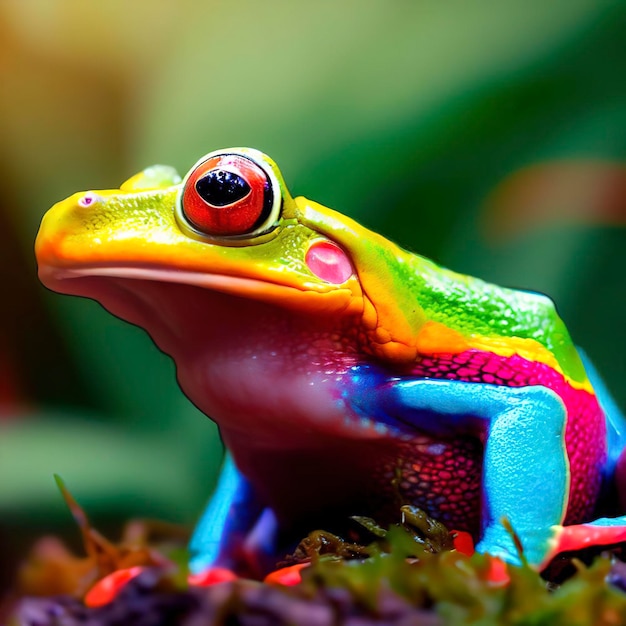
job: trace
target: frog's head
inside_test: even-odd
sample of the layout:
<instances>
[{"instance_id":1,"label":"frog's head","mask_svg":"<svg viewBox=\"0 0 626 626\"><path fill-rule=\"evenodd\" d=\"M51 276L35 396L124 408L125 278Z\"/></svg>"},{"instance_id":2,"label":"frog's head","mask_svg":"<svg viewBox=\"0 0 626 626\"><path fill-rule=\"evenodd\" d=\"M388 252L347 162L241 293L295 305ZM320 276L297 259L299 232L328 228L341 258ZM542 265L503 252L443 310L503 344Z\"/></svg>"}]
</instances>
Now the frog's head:
<instances>
[{"instance_id":1,"label":"frog's head","mask_svg":"<svg viewBox=\"0 0 626 626\"><path fill-rule=\"evenodd\" d=\"M125 182L119 190L78 193L55 205L44 218L35 244L41 282L55 291L94 298L119 317L145 328L164 351L175 357L183 386L192 376L189 355L206 343L217 346L222 365L225 351L253 346L257 352L272 353L283 337L294 336L300 352L313 348L320 363L334 353L353 354L368 353L384 360L409 361L415 357L414 336L421 317L416 303L402 303L402 250L341 214L302 198L292 198L274 161L256 150L239 148L212 152L199 159L182 181L171 168L156 165ZM302 340L307 328L319 334L314 341Z\"/></svg>"},{"instance_id":2,"label":"frog's head","mask_svg":"<svg viewBox=\"0 0 626 626\"><path fill-rule=\"evenodd\" d=\"M297 221L297 204L290 195L275 164L260 152L248 149L233 149L210 153L198 161L182 181L171 168L160 166L150 168L128 180L118 190L78 193L55 205L44 217L36 244L41 279L49 288L71 294L83 287L77 279L88 277L150 278L156 280L196 286L310 312L321 310L333 313L361 308L361 290L347 255L329 239Z\"/></svg>"}]
</instances>

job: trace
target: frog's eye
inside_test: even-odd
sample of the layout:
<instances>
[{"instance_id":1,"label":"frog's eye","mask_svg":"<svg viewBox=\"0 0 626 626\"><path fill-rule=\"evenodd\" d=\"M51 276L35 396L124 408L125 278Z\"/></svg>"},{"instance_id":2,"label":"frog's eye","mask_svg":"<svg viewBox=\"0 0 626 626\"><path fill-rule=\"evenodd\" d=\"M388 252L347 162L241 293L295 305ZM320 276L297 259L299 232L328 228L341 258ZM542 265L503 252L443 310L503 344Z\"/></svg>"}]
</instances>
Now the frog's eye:
<instances>
[{"instance_id":1,"label":"frog's eye","mask_svg":"<svg viewBox=\"0 0 626 626\"><path fill-rule=\"evenodd\" d=\"M200 162L191 170L184 183L179 202L179 211L188 224L199 234L211 237L249 237L266 231L276 222L280 208L280 194L271 175L259 164L248 157L237 154L216 154Z\"/></svg>"}]
</instances>

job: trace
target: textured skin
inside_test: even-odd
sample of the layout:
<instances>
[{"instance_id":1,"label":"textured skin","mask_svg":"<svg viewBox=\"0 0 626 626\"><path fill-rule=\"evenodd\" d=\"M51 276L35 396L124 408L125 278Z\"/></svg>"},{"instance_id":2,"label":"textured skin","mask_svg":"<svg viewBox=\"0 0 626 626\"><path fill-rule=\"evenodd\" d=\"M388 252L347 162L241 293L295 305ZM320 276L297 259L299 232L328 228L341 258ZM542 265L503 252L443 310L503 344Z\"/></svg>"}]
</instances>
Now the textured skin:
<instances>
[{"instance_id":1,"label":"textured skin","mask_svg":"<svg viewBox=\"0 0 626 626\"><path fill-rule=\"evenodd\" d=\"M476 537L480 529L480 516L482 457L482 446L478 438L466 437L453 439L435 438L424 435L398 445L395 459L385 465L380 481L389 486L397 480L396 487L400 501L413 503L426 511L435 518L452 528L472 532ZM397 514L397 508L391 512ZM380 517L380 508L376 513Z\"/></svg>"}]
</instances>

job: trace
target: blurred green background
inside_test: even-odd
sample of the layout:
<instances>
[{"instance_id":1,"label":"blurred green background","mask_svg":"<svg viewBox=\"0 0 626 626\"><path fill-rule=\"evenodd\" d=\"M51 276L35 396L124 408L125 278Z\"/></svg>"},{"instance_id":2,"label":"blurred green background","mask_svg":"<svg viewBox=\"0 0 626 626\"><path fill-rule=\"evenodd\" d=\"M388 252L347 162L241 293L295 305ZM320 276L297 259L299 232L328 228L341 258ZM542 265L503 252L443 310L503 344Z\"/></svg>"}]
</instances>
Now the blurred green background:
<instances>
[{"instance_id":1,"label":"blurred green background","mask_svg":"<svg viewBox=\"0 0 626 626\"><path fill-rule=\"evenodd\" d=\"M140 515L192 523L209 495L222 454L214 427L179 392L170 360L158 352L142 331L117 321L93 302L48 293L37 281L32 246L40 218L51 204L81 189L113 188L150 163L167 163L184 173L202 154L220 147L247 145L263 149L278 162L291 189L346 213L404 245L455 269L504 284L550 293L578 343L592 356L621 405L625 407L626 229L626 3L597 0L507 1L437 0L287 1L113 0L2 0L0 7L0 270L4 286L0 311L0 547L4 583L23 548L38 534L74 529L51 477L57 471L100 528L113 528L129 516Z\"/></svg>"}]
</instances>

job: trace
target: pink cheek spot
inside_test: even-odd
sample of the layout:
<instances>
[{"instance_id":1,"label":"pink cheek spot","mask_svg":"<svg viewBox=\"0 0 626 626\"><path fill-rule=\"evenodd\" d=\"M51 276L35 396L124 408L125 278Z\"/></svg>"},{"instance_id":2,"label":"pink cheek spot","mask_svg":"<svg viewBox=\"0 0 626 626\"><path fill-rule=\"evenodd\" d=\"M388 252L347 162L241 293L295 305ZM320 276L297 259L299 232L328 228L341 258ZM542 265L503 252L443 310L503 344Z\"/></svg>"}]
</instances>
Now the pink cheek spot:
<instances>
[{"instance_id":1,"label":"pink cheek spot","mask_svg":"<svg viewBox=\"0 0 626 626\"><path fill-rule=\"evenodd\" d=\"M333 243L328 241L319 241L311 244L305 256L305 261L308 267L315 276L331 284L341 284L345 282L352 276L353 272L352 264L346 254L340 247Z\"/></svg>"}]
</instances>

